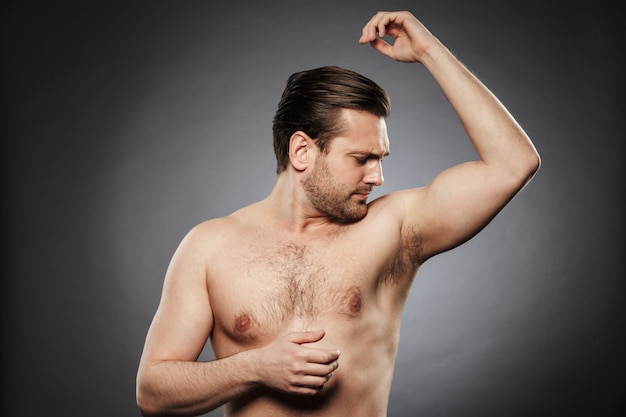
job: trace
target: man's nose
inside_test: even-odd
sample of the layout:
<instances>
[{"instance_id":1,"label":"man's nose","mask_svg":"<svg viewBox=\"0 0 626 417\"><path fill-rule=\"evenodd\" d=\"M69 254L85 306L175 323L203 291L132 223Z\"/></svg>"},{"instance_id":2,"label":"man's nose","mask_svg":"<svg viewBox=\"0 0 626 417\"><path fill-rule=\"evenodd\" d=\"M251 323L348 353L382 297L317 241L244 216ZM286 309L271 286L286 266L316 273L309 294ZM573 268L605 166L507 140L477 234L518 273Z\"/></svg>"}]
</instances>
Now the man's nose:
<instances>
[{"instance_id":1,"label":"man's nose","mask_svg":"<svg viewBox=\"0 0 626 417\"><path fill-rule=\"evenodd\" d=\"M383 184L384 180L383 172L382 167L382 160L372 160L368 162L367 171L366 177L364 179L364 183L371 184L375 186L379 186Z\"/></svg>"}]
</instances>

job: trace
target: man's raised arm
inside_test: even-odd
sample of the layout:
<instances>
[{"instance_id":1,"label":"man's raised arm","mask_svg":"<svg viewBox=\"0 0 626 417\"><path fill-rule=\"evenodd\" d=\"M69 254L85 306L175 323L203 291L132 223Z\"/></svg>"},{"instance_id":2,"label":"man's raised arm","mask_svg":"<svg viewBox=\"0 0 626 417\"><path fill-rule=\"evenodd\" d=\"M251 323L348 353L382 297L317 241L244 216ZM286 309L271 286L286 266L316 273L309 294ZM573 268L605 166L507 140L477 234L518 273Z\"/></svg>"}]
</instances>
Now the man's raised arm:
<instances>
[{"instance_id":1,"label":"man's raised arm","mask_svg":"<svg viewBox=\"0 0 626 417\"><path fill-rule=\"evenodd\" d=\"M540 158L530 139L498 99L420 22L410 12L379 12L364 26L359 43L368 43L379 52L399 62L418 62L428 69L455 110L479 156L479 160L458 165L442 172L425 188L402 193L404 229L419 233L422 244L420 256L422 261L436 254L454 247L466 241L484 227L532 177L540 166ZM391 45L383 39L386 35L395 39Z\"/></svg>"}]
</instances>

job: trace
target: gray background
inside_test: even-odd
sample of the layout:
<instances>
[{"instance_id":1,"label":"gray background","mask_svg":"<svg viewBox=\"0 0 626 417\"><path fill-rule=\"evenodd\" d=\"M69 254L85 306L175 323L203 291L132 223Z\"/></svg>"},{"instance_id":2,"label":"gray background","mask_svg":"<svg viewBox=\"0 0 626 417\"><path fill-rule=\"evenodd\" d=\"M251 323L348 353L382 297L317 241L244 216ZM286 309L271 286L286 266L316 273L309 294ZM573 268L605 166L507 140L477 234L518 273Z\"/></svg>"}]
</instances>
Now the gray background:
<instances>
[{"instance_id":1,"label":"gray background","mask_svg":"<svg viewBox=\"0 0 626 417\"><path fill-rule=\"evenodd\" d=\"M538 177L473 241L428 262L417 277L406 307L389 416L613 416L626 410L624 241L624 44L616 7L608 1L434 1L315 1L255 2L113 2L45 1L4 2L2 8L2 202L3 214L2 335L2 414L12 416L135 416L135 374L146 331L158 303L163 276L172 253L189 228L205 219L223 215L266 196L275 180L270 121L286 77L294 71L329 64L345 66L370 76L390 92L394 107L388 122L392 154L385 163L386 182L379 193L427 184L440 169L476 157L449 106L426 71L421 66L394 63L357 42L361 27L377 9L410 9L462 59L500 97L532 137L544 160Z\"/></svg>"}]
</instances>

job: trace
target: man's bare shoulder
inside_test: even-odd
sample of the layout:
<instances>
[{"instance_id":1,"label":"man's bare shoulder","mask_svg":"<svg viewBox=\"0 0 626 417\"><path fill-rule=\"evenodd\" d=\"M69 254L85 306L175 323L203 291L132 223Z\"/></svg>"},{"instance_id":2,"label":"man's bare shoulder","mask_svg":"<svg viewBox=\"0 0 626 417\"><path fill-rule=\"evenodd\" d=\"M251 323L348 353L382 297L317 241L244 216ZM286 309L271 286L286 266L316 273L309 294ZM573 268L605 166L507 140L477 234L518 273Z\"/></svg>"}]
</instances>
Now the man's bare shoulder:
<instances>
[{"instance_id":1,"label":"man's bare shoulder","mask_svg":"<svg viewBox=\"0 0 626 417\"><path fill-rule=\"evenodd\" d=\"M418 210L421 205L420 203L426 198L427 191L427 187L419 187L421 188L406 189L389 193L375 199L369 205L368 214L377 214L392 215L396 216L402 221L408 209L414 210Z\"/></svg>"},{"instance_id":2,"label":"man's bare shoulder","mask_svg":"<svg viewBox=\"0 0 626 417\"><path fill-rule=\"evenodd\" d=\"M238 234L249 228L254 227L255 222L254 219L258 217L259 209L257 203L247 206L227 215L206 220L196 225L189 231L188 238L197 241L212 242L218 242Z\"/></svg>"}]
</instances>

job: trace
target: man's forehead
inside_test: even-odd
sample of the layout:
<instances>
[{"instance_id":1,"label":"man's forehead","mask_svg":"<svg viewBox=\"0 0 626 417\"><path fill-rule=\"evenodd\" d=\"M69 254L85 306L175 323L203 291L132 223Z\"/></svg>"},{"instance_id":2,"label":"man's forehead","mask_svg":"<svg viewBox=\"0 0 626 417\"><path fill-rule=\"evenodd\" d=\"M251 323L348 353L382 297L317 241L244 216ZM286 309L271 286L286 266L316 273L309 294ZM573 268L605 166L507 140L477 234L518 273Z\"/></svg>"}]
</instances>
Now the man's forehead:
<instances>
[{"instance_id":1,"label":"man's forehead","mask_svg":"<svg viewBox=\"0 0 626 417\"><path fill-rule=\"evenodd\" d=\"M336 139L346 148L352 152L384 156L389 154L389 141L386 127L386 123L384 118L365 111L353 110L344 109L343 116L344 128L342 133Z\"/></svg>"}]
</instances>

